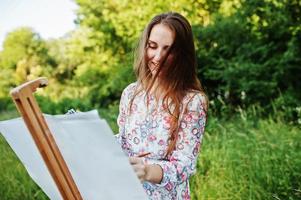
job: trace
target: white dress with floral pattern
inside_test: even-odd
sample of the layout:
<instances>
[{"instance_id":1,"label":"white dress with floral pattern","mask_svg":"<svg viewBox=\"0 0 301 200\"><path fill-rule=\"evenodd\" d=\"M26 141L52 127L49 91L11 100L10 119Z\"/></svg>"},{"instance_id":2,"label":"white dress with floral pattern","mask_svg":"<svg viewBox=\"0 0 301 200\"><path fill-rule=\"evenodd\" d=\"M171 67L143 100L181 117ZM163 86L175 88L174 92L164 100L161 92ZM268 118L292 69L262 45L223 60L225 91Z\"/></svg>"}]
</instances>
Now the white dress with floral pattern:
<instances>
[{"instance_id":1,"label":"white dress with floral pattern","mask_svg":"<svg viewBox=\"0 0 301 200\"><path fill-rule=\"evenodd\" d=\"M121 96L118 120L119 130L117 137L119 143L128 156L136 156L142 153L151 152L145 159L146 164L159 164L163 170L163 178L160 184L155 184L148 182L143 182L143 187L151 200L186 200L190 199L189 184L189 178L196 170L196 164L197 158L200 148L205 126L206 114L204 107L205 99L203 95L199 93L189 93L184 98L182 104L187 106L186 112L181 113L179 121L180 125L179 133L176 147L172 154L166 158L164 157L168 146L168 142L170 125L170 117L169 112L165 109L161 102L157 102L153 96L146 97L146 92L140 92L134 99L132 105L131 112L129 112L129 103L133 96L138 85L136 81L125 88ZM147 99L148 97L148 107L147 104Z\"/></svg>"}]
</instances>

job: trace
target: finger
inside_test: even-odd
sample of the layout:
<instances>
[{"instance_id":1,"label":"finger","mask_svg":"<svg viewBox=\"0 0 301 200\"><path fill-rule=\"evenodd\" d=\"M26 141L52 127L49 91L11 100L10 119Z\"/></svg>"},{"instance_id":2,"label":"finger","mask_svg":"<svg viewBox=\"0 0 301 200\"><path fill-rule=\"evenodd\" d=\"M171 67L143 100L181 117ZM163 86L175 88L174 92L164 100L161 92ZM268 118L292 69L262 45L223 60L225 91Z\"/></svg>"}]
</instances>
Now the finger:
<instances>
[{"instance_id":1,"label":"finger","mask_svg":"<svg viewBox=\"0 0 301 200\"><path fill-rule=\"evenodd\" d=\"M132 163L132 165L138 163L137 160L137 158L135 157L129 157L129 161L131 165Z\"/></svg>"},{"instance_id":2,"label":"finger","mask_svg":"<svg viewBox=\"0 0 301 200\"><path fill-rule=\"evenodd\" d=\"M144 181L145 179L145 173L142 171L137 172L136 174L140 181Z\"/></svg>"},{"instance_id":3,"label":"finger","mask_svg":"<svg viewBox=\"0 0 301 200\"><path fill-rule=\"evenodd\" d=\"M129 157L130 164L133 164L131 165L136 164L140 164L138 163L143 164L143 159L138 157Z\"/></svg>"}]
</instances>

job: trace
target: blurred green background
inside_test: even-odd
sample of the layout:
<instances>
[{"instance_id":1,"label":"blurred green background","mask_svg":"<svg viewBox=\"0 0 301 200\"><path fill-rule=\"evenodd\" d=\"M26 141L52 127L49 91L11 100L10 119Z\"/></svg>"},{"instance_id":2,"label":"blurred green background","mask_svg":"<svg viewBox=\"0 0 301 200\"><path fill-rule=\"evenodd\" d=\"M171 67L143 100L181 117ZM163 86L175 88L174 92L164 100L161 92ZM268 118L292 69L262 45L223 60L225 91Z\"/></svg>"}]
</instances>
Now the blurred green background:
<instances>
[{"instance_id":1,"label":"blurred green background","mask_svg":"<svg viewBox=\"0 0 301 200\"><path fill-rule=\"evenodd\" d=\"M8 94L10 89L28 80L43 76L48 78L49 86L37 92L36 96L43 112L53 114L61 114L72 108L82 111L97 109L102 117L106 118L114 131L117 132L116 122L119 100L122 90L135 79L132 68L133 52L141 32L152 17L160 12L176 11L188 18L191 23L195 39L198 63L198 75L208 95L210 102L209 117L201 154L198 161L198 172L191 180L192 199L267 199L286 200L301 199L301 37L301 0L159 0L155 1L143 0L75 0L78 6L76 23L78 27L62 39L44 40L30 28L21 27L9 33L5 39L0 55L0 121L18 116L12 101ZM17 199L47 199L46 195L33 182L2 136L0 134L0 200Z\"/></svg>"}]
</instances>

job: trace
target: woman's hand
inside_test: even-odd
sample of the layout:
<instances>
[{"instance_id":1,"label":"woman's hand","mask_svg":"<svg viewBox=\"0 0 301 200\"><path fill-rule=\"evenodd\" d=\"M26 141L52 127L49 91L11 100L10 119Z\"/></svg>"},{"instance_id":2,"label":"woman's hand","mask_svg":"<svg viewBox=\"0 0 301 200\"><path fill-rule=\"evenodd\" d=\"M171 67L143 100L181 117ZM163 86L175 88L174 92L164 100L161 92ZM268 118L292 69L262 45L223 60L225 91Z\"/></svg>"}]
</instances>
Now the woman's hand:
<instances>
[{"instance_id":1,"label":"woman's hand","mask_svg":"<svg viewBox=\"0 0 301 200\"><path fill-rule=\"evenodd\" d=\"M131 164L137 176L141 182L148 181L153 183L158 184L160 183L163 177L163 172L162 167L156 164L149 165L144 163L144 159L140 157L129 157L130 164Z\"/></svg>"},{"instance_id":2,"label":"woman's hand","mask_svg":"<svg viewBox=\"0 0 301 200\"><path fill-rule=\"evenodd\" d=\"M137 176L141 182L142 182L146 181L147 172L146 165L145 166L143 158L137 157L130 157L129 159L130 163L132 166Z\"/></svg>"}]
</instances>

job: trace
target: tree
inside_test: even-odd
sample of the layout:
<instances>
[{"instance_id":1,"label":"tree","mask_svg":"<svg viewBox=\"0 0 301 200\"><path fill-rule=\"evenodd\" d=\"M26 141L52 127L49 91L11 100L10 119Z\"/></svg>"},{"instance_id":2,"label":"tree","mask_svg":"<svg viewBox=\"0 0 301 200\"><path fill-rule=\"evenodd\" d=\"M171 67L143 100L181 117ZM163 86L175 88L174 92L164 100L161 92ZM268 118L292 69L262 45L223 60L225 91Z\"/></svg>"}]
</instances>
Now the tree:
<instances>
[{"instance_id":1,"label":"tree","mask_svg":"<svg viewBox=\"0 0 301 200\"><path fill-rule=\"evenodd\" d=\"M221 97L228 105L239 106L246 106L255 104L259 104L267 108L271 108L271 101L279 101L276 99L287 99L277 106L280 110L282 106L296 107L300 104L301 98L300 82L301 74L301 56L300 48L301 39L300 18L301 4L297 1L288 1L280 0L268 1L255 0L251 1L244 1L239 9L231 15L227 17L216 14L215 18L209 26L205 27L198 27L197 37L201 45L198 51L198 59L203 69L198 72L202 76L211 98L215 100Z\"/></svg>"},{"instance_id":2,"label":"tree","mask_svg":"<svg viewBox=\"0 0 301 200\"><path fill-rule=\"evenodd\" d=\"M0 67L3 72L0 81L1 88L1 92L0 92L2 96L7 96L10 88L15 86L27 80L30 80L43 75L49 75L51 69L50 65L51 61L47 54L47 50L45 46L45 42L41 39L39 35L30 28L25 27L21 27L9 33L6 38L4 42L3 49L0 53Z\"/></svg>"}]
</instances>

